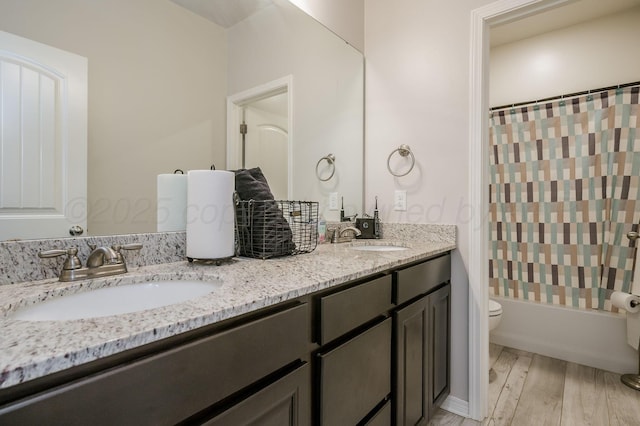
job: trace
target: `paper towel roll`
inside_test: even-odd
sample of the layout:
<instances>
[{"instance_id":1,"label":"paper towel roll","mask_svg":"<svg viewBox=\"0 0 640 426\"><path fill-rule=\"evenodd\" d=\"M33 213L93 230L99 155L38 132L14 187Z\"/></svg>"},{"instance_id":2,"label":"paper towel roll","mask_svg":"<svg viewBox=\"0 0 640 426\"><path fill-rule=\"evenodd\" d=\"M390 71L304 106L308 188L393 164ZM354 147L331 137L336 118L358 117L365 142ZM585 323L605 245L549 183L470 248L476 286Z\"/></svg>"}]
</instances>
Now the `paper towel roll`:
<instances>
[{"instance_id":1,"label":"paper towel roll","mask_svg":"<svg viewBox=\"0 0 640 426\"><path fill-rule=\"evenodd\" d=\"M185 231L186 227L187 187L187 175L181 174L161 174L157 176L157 232L181 231Z\"/></svg>"},{"instance_id":2,"label":"paper towel roll","mask_svg":"<svg viewBox=\"0 0 640 426\"><path fill-rule=\"evenodd\" d=\"M233 195L235 183L235 173L227 171L193 170L188 172L186 242L186 254L188 258L199 259L222 259L234 256L234 240L235 214L233 202Z\"/></svg>"},{"instance_id":3,"label":"paper towel roll","mask_svg":"<svg viewBox=\"0 0 640 426\"><path fill-rule=\"evenodd\" d=\"M611 303L618 308L626 310L629 313L636 313L640 312L640 296L631 294L624 292L620 292L616 291L611 294Z\"/></svg>"}]
</instances>

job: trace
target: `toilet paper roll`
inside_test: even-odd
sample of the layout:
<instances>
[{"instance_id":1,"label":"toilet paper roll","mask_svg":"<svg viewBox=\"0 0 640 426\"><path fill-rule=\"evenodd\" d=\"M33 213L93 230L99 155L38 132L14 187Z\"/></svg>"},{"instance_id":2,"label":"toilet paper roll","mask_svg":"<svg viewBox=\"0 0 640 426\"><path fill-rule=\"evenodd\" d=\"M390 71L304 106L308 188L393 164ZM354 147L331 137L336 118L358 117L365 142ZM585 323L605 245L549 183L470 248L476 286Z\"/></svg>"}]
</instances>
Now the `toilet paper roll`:
<instances>
[{"instance_id":1,"label":"toilet paper roll","mask_svg":"<svg viewBox=\"0 0 640 426\"><path fill-rule=\"evenodd\" d=\"M631 313L627 312L627 341L629 345L638 350L640 345L640 313Z\"/></svg>"},{"instance_id":2,"label":"toilet paper roll","mask_svg":"<svg viewBox=\"0 0 640 426\"><path fill-rule=\"evenodd\" d=\"M640 312L640 296L631 294L624 292L620 292L616 291L611 294L611 303L618 308L626 310L629 313L636 313Z\"/></svg>"},{"instance_id":3,"label":"toilet paper roll","mask_svg":"<svg viewBox=\"0 0 640 426\"><path fill-rule=\"evenodd\" d=\"M186 240L186 257L196 259L222 259L234 256L234 242L235 214L233 202L233 195L235 183L235 173L227 171L193 170L188 172Z\"/></svg>"},{"instance_id":4,"label":"toilet paper roll","mask_svg":"<svg viewBox=\"0 0 640 426\"><path fill-rule=\"evenodd\" d=\"M187 175L181 174L161 174L157 176L157 232L181 231L185 231L186 227L187 187Z\"/></svg>"}]
</instances>

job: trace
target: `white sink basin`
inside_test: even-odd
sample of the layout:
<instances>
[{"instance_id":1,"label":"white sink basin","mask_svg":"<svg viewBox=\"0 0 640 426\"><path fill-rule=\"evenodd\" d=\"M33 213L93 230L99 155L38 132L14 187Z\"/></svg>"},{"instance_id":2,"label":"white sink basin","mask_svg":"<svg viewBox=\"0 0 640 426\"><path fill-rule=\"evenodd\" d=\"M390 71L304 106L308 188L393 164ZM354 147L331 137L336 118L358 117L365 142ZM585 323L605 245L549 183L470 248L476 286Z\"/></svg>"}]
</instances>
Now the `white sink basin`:
<instances>
[{"instance_id":1,"label":"white sink basin","mask_svg":"<svg viewBox=\"0 0 640 426\"><path fill-rule=\"evenodd\" d=\"M222 285L218 282L184 281L170 281L148 282L102 288L63 296L18 309L9 318L31 321L44 321L67 320L94 318L130 313L179 303L211 293Z\"/></svg>"},{"instance_id":2,"label":"white sink basin","mask_svg":"<svg viewBox=\"0 0 640 426\"><path fill-rule=\"evenodd\" d=\"M398 251L407 250L408 247L388 245L363 245L361 246L352 246L351 249L363 251L376 251L380 252L393 251Z\"/></svg>"}]
</instances>

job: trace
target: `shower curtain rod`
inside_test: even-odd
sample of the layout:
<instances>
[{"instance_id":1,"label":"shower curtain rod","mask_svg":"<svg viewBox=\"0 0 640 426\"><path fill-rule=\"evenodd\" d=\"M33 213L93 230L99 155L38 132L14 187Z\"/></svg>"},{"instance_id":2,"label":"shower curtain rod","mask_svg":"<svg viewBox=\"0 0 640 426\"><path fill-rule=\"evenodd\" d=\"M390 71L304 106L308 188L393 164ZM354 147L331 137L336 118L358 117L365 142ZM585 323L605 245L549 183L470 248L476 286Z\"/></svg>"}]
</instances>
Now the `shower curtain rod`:
<instances>
[{"instance_id":1,"label":"shower curtain rod","mask_svg":"<svg viewBox=\"0 0 640 426\"><path fill-rule=\"evenodd\" d=\"M565 99L583 95L588 94L592 94L610 90L633 86L640 85L640 81L630 83L620 84L613 86L606 87L578 92L545 98L537 100L504 105L490 108L490 112L509 108L513 108L526 105L535 104L561 99Z\"/></svg>"}]
</instances>

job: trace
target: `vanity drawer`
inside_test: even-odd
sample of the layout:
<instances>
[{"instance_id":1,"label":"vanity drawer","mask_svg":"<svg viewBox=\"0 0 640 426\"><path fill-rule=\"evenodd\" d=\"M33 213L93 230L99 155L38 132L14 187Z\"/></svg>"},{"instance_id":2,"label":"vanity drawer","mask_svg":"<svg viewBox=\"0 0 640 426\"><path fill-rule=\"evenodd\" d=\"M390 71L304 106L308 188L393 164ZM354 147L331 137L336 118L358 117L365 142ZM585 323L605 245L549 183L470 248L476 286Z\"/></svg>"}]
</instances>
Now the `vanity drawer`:
<instances>
[{"instance_id":1,"label":"vanity drawer","mask_svg":"<svg viewBox=\"0 0 640 426\"><path fill-rule=\"evenodd\" d=\"M202 426L256 425L299 426L309 424L311 419L310 412L310 368L308 364L304 364L277 381L261 389L229 409L202 423Z\"/></svg>"},{"instance_id":2,"label":"vanity drawer","mask_svg":"<svg viewBox=\"0 0 640 426\"><path fill-rule=\"evenodd\" d=\"M325 353L318 354L319 363L320 397L319 415L321 425L353 425L359 422L389 395L391 386L391 347L392 329L391 318L383 321L336 348Z\"/></svg>"},{"instance_id":3,"label":"vanity drawer","mask_svg":"<svg viewBox=\"0 0 640 426\"><path fill-rule=\"evenodd\" d=\"M451 272L451 265L450 254L438 257L396 272L396 280L394 300L396 304L401 304L415 297L428 292L439 285L450 280Z\"/></svg>"},{"instance_id":4,"label":"vanity drawer","mask_svg":"<svg viewBox=\"0 0 640 426\"><path fill-rule=\"evenodd\" d=\"M175 424L304 356L309 344L308 327L308 304L301 304L221 332L59 387L0 408L0 424L61 424L72 425L129 424L144 425Z\"/></svg>"},{"instance_id":5,"label":"vanity drawer","mask_svg":"<svg viewBox=\"0 0 640 426\"><path fill-rule=\"evenodd\" d=\"M364 423L365 426L388 426L392 425L392 417L391 400L389 399L369 420Z\"/></svg>"},{"instance_id":6,"label":"vanity drawer","mask_svg":"<svg viewBox=\"0 0 640 426\"><path fill-rule=\"evenodd\" d=\"M319 343L322 345L379 316L391 307L392 285L392 276L388 275L320 298L320 318Z\"/></svg>"}]
</instances>

